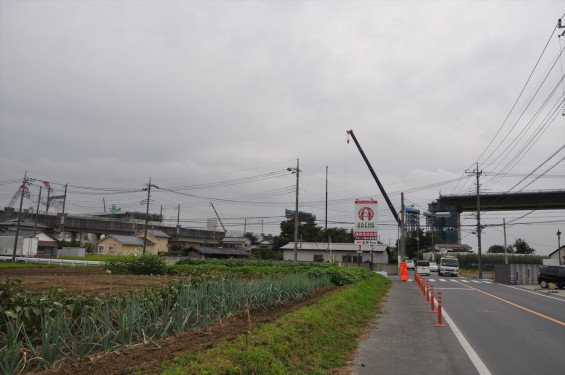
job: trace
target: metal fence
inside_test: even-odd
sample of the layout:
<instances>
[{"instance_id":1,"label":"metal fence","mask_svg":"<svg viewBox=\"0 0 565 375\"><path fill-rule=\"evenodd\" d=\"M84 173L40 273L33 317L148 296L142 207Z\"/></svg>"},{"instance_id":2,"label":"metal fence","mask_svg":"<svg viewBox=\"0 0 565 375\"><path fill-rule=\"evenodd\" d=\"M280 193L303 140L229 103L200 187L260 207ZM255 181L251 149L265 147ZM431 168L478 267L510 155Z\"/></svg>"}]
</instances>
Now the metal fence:
<instances>
[{"instance_id":1,"label":"metal fence","mask_svg":"<svg viewBox=\"0 0 565 375\"><path fill-rule=\"evenodd\" d=\"M74 260L57 259L49 258L40 258L20 257L16 257L15 260L19 263L33 263L54 265L69 266L86 266L90 265L97 266L101 264L101 261ZM11 261L13 257L9 256L0 256L0 261Z\"/></svg>"}]
</instances>

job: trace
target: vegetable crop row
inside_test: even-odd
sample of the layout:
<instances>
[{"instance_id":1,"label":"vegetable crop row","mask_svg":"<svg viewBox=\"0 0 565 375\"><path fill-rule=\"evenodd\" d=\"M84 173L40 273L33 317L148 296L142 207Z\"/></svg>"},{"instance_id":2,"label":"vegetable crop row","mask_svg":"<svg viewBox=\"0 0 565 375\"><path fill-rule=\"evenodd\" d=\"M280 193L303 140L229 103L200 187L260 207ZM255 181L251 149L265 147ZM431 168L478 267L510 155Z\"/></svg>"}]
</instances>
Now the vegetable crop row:
<instances>
[{"instance_id":1,"label":"vegetable crop row","mask_svg":"<svg viewBox=\"0 0 565 375\"><path fill-rule=\"evenodd\" d=\"M25 296L23 290L10 294L6 285L1 288L0 299L4 302L0 307L0 373L13 374L50 367L63 360L75 360L104 351L110 351L137 344L143 344L159 348L157 340L188 330L202 328L221 317L250 308L279 304L288 299L301 298L315 290L329 286L332 282L329 275L311 275L300 273L247 281L234 276L204 280L197 283L188 282L101 298L80 298L73 300L67 297L63 302L45 297Z\"/></svg>"}]
</instances>

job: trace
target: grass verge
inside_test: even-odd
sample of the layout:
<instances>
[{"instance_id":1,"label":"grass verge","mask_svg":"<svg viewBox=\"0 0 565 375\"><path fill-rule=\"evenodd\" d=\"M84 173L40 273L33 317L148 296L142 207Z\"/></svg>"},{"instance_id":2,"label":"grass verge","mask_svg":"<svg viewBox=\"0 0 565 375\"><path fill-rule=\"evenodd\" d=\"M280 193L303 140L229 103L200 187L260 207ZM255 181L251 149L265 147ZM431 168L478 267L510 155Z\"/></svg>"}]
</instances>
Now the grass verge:
<instances>
[{"instance_id":1,"label":"grass verge","mask_svg":"<svg viewBox=\"0 0 565 375\"><path fill-rule=\"evenodd\" d=\"M295 311L269 324L265 324L245 335L241 335L236 339L222 344L206 351L180 356L174 360L162 364L161 373L169 375L177 374L327 374L332 369L345 366L357 346L357 340L363 333L370 320L380 308L380 303L389 286L390 282L383 276L375 276L345 287L307 307Z\"/></svg>"}]
</instances>

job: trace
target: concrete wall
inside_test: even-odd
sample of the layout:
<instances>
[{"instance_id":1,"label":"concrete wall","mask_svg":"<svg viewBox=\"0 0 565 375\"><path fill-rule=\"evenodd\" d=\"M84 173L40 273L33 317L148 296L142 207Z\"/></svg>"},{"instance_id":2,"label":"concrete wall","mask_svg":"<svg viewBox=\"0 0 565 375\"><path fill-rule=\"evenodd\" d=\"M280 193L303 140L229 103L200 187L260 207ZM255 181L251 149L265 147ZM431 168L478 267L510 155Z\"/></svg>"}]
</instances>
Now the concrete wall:
<instances>
[{"instance_id":1,"label":"concrete wall","mask_svg":"<svg viewBox=\"0 0 565 375\"><path fill-rule=\"evenodd\" d=\"M533 264L495 264L495 281L500 283L512 285L537 285L537 277L541 266Z\"/></svg>"}]
</instances>

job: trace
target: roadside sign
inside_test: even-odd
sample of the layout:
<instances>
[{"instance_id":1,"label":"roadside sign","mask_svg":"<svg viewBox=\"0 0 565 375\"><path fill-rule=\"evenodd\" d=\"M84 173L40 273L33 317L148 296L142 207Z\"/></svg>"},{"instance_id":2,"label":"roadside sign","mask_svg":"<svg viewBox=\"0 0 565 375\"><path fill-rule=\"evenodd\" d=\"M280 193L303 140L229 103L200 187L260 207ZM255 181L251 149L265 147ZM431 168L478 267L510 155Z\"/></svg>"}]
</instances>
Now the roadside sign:
<instances>
[{"instance_id":1,"label":"roadside sign","mask_svg":"<svg viewBox=\"0 0 565 375\"><path fill-rule=\"evenodd\" d=\"M377 234L377 206L378 202L375 200L355 200L355 219L354 236L355 244L376 244L378 239Z\"/></svg>"}]
</instances>

